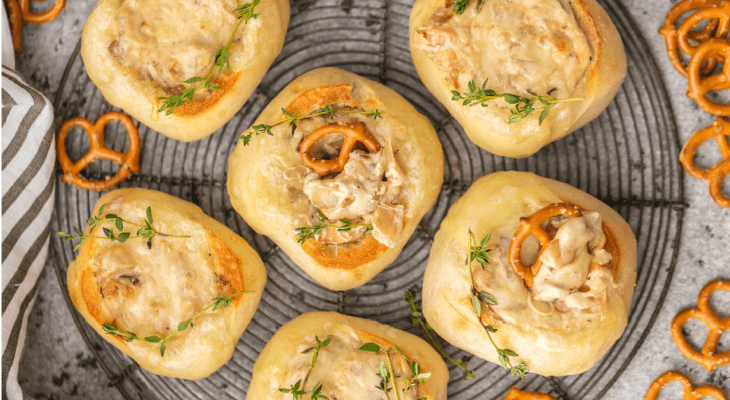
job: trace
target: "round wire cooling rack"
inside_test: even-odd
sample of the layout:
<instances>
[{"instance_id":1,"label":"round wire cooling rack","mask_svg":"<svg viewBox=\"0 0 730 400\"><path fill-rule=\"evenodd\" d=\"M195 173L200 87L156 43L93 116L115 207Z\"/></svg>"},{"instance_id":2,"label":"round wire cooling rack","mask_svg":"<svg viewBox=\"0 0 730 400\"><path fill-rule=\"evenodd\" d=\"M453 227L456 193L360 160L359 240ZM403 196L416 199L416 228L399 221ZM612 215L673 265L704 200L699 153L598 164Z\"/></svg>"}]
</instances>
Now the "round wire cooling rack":
<instances>
[{"instance_id":1,"label":"round wire cooling rack","mask_svg":"<svg viewBox=\"0 0 730 400\"><path fill-rule=\"evenodd\" d=\"M477 178L494 171L511 170L529 171L576 186L611 205L629 222L638 240L638 279L626 331L606 355L588 372L570 377L546 378L531 373L523 382L512 378L499 366L474 358L469 363L477 378L464 382L459 369L450 365L449 399L501 399L512 385L550 393L563 400L587 398L600 399L621 375L646 337L659 313L675 267L684 210L683 176L677 159L679 144L673 115L661 77L648 47L620 0L599 0L614 21L625 43L629 67L625 82L605 112L583 128L526 159L499 158L478 148L421 83L411 61L408 43L408 21L412 3L408 0L293 0L291 21L284 49L253 96L230 122L208 138L190 143L175 142L138 123L142 144L141 171L124 182L122 187L143 187L163 191L196 203L208 214L244 237L263 257L269 278L258 311L238 343L231 361L209 377L195 382L162 377L141 370L135 362L111 346L82 320L69 299L66 284L66 265L76 257L70 244L53 236L52 255L57 276L78 329L101 367L126 399L241 399L245 396L256 357L279 327L301 313L316 310L330 310L374 320L416 333L410 326L408 305L400 299L406 289L420 286L433 237L448 209ZM332 292L315 283L268 239L253 232L231 207L225 185L228 158L241 132L250 125L271 99L298 75L321 66L337 66L391 86L433 121L445 152L445 182L434 208L426 215L396 261L364 286L344 292ZM57 124L77 115L92 120L112 109L87 76L77 46L64 72L55 102ZM52 223L55 231L67 231L84 224L100 194L62 183L58 173L56 189L56 206ZM120 150L128 149L126 134L110 123L106 137L107 146ZM115 172L115 165L102 160L84 171L89 179L100 179ZM70 135L67 142L71 158L77 158L89 148L83 135ZM447 344L447 352L460 358L467 355Z\"/></svg>"}]
</instances>

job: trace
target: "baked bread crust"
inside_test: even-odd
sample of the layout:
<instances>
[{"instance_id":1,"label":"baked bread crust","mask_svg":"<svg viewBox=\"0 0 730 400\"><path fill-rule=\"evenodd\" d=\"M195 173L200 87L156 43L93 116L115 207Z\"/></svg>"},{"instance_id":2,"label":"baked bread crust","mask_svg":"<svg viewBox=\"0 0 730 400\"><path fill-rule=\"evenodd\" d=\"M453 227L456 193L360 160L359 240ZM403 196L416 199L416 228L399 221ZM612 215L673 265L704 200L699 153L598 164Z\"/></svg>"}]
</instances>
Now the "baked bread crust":
<instances>
[{"instance_id":1,"label":"baked bread crust","mask_svg":"<svg viewBox=\"0 0 730 400\"><path fill-rule=\"evenodd\" d=\"M198 140L211 134L230 120L240 109L261 81L282 48L290 17L290 6L287 0L264 0L253 9L260 16L241 25L236 34L240 41L235 40L231 45L230 58L231 74L223 74L213 83L223 89L213 92L203 100L196 99L193 103L187 102L170 115L158 111L162 103L158 98L170 95L150 81L141 81L135 72L117 63L110 52L110 47L115 38L113 28L117 10L126 0L100 0L84 26L81 45L81 54L89 77L100 90L105 99L114 106L118 107L152 129L174 139L186 142ZM231 32L219 32L227 38Z\"/></svg>"},{"instance_id":2,"label":"baked bread crust","mask_svg":"<svg viewBox=\"0 0 730 400\"><path fill-rule=\"evenodd\" d=\"M417 112L412 105L391 89L348 72L333 68L322 68L308 72L295 80L273 99L253 124L272 124L286 118L281 109L285 109L294 115L305 115L320 107L331 105L362 107L368 111L379 110L383 117L375 122L379 127L397 123L407 128L390 131L381 127L374 133L382 143L384 139L380 131L395 132L389 135L400 144L400 152L396 157L407 178L399 201L405 208L405 224L393 248L389 248L369 236L355 247L338 249L336 257L329 255L323 244L311 239L300 245L292 231L302 226L300 214L291 203L284 184L284 172L294 166L303 164L299 152L293 151L288 130L283 134L254 136L248 146L239 143L230 157L227 186L233 207L254 230L272 239L295 263L320 284L332 290L347 290L364 284L396 259L425 213L431 208L437 197L443 181L443 153L435 131L427 118Z\"/></svg>"},{"instance_id":3,"label":"baked bread crust","mask_svg":"<svg viewBox=\"0 0 730 400\"><path fill-rule=\"evenodd\" d=\"M201 379L213 373L231 358L236 344L256 311L266 280L266 272L260 257L243 239L226 227L202 212L196 205L164 193L145 189L119 189L107 193L98 200L91 215L96 215L100 206L106 204L105 212L117 212L120 217L134 221L138 220L128 213L139 214L142 221L146 207L152 207L155 228L166 233L193 232L195 236L188 238L164 239L158 236L154 237L150 248L163 245L162 240L175 240L174 246L202 237L209 257L213 257L212 264L222 296L243 291L254 291L233 298L230 306L206 312L184 331L179 332L168 340L164 357L160 356L159 345L140 341L128 343L117 336L106 334L101 324L118 324L116 317L121 317L123 312L104 307L104 298L111 295L106 287L101 287L97 278L96 256L102 246L108 245L109 241L100 239L88 239L82 244L77 258L68 265L67 282L70 296L77 309L91 327L116 348L134 359L142 368L159 375L188 379ZM130 239L119 245L126 252L147 254L147 244L145 239ZM126 287L118 285L110 291L115 297L121 294ZM213 304L213 299L199 299L203 305ZM144 270L145 265L137 265L135 271ZM199 275L192 285L199 285L201 280ZM124 326L119 326L120 331L129 330ZM87 225L84 233L89 234L90 229ZM94 234L102 229L97 227Z\"/></svg>"},{"instance_id":4,"label":"baked bread crust","mask_svg":"<svg viewBox=\"0 0 730 400\"><path fill-rule=\"evenodd\" d=\"M470 302L471 292L468 270L464 263L468 247L466 234L470 228L479 240L488 233L497 231L507 223L529 215L534 204L550 204L556 202L566 202L601 214L607 236L613 236L618 260L612 269L614 282L608 289L608 306L604 318L593 318L576 330L531 326L507 323L490 312L484 311L481 317L499 331L491 334L498 346L511 349L521 357L513 357L512 363L526 362L532 372L546 376L572 375L587 371L603 356L624 331L636 281L636 240L628 224L610 207L586 193L566 184L525 172L498 172L481 178L452 206L435 237L424 278L423 297L423 311L428 322L440 336L452 344L486 360L499 364L498 355L483 328L476 319Z\"/></svg>"},{"instance_id":5,"label":"baked bread crust","mask_svg":"<svg viewBox=\"0 0 730 400\"><path fill-rule=\"evenodd\" d=\"M411 53L417 72L427 88L449 111L462 126L469 137L475 144L497 155L518 158L528 157L544 146L577 130L598 116L608 105L616 94L626 74L626 56L620 35L603 8L594 0L564 0L572 7L577 23L586 36L592 51L591 63L570 97L585 97L583 101L560 103L553 108L551 116L563 111L569 113L568 120L558 120L549 116L538 128L537 114L517 123L508 124L505 117L495 113L495 107L463 106L461 102L452 100L452 87L441 74L437 65L426 50L416 45L416 30L424 26L435 11L444 5L446 0L417 0L414 4L409 23Z\"/></svg>"},{"instance_id":6,"label":"baked bread crust","mask_svg":"<svg viewBox=\"0 0 730 400\"><path fill-rule=\"evenodd\" d=\"M431 400L445 400L447 396L448 370L444 362L435 350L422 339L409 333L370 320L348 316L334 312L308 312L288 322L277 331L260 354L253 368L253 376L245 399L285 399L292 395L279 392L277 388L289 388L292 379L296 380L292 371L295 367L293 361L301 352L300 348L302 344L312 342L315 335L322 341L330 335L336 336L333 341L338 340L337 335L356 336L361 345L369 342L376 343L382 348L395 344L413 361L418 361L422 372L430 372L431 376L421 384L421 396ZM321 350L314 369L329 368L328 360L335 362L340 360L327 357L328 346ZM368 371L369 365L353 371L362 373L354 376L338 376L338 380L356 380L362 374L370 374L374 377L377 370L377 361L372 364L372 372ZM306 386L308 391L317 381L311 379ZM322 382L325 390L329 382ZM352 347L353 351L360 347Z\"/></svg>"}]
</instances>

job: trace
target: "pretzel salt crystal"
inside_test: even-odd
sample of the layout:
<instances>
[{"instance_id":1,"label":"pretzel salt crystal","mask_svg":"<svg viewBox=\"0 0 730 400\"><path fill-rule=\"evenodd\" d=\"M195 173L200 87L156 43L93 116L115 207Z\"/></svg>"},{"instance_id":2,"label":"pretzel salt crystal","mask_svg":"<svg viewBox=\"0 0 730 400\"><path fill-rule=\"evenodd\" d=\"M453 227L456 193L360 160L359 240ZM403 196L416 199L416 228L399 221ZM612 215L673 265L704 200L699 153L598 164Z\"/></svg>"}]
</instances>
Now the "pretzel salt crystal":
<instances>
[{"instance_id":1,"label":"pretzel salt crystal","mask_svg":"<svg viewBox=\"0 0 730 400\"><path fill-rule=\"evenodd\" d=\"M502 400L557 400L555 397L550 395L539 392L532 392L522 391L516 388L517 387L512 387L505 398Z\"/></svg>"},{"instance_id":2,"label":"pretzel salt crystal","mask_svg":"<svg viewBox=\"0 0 730 400\"><path fill-rule=\"evenodd\" d=\"M541 225L550 218L561 215L565 215L573 217L578 217L583 214L576 206L565 203L556 203L545 207L528 217L519 219L521 224L512 239L509 250L509 255L510 263L515 273L522 278L528 288L532 287L536 275L540 267L540 256L547 249L546 245L553 239L549 234ZM528 268L522 263L520 255L523 243L530 235L535 235L542 247L537 259L533 265Z\"/></svg>"},{"instance_id":3,"label":"pretzel salt crystal","mask_svg":"<svg viewBox=\"0 0 730 400\"><path fill-rule=\"evenodd\" d=\"M325 176L333 173L342 172L357 142L363 143L370 152L376 152L380 150L380 145L377 141L366 129L364 123L345 124L331 123L319 127L311 132L303 139L300 148L300 154L305 165L321 176ZM311 154L311 147L318 141L328 135L335 133L341 133L345 135L345 140L341 148L338 159L334 160L328 160L314 159Z\"/></svg>"},{"instance_id":4,"label":"pretzel salt crystal","mask_svg":"<svg viewBox=\"0 0 730 400\"><path fill-rule=\"evenodd\" d=\"M56 143L58 159L64 173L62 180L66 183L72 183L83 189L100 191L110 189L120 184L133 172L139 172L140 139L138 131L131 117L121 112L114 111L101 115L94 124L85 118L77 117L65 121L59 129ZM90 151L74 163L70 160L65 147L65 139L70 129L76 126L82 127L86 132L90 141ZM105 147L104 142L105 137L104 130L105 125L113 121L119 121L124 125L130 142L129 150L124 154ZM89 181L78 176L81 171L99 158L106 159L121 165L118 171L114 176L102 181Z\"/></svg>"},{"instance_id":5,"label":"pretzel salt crystal","mask_svg":"<svg viewBox=\"0 0 730 400\"><path fill-rule=\"evenodd\" d=\"M730 123L723 118L717 118L711 126L705 128L695 132L685 144L680 154L680 161L688 173L695 178L710 181L710 193L715 202L721 206L726 208L730 208L730 200L722 194L722 183L730 172L730 144L728 141L730 138ZM694 156L699 146L706 141L714 138L719 147L723 160L711 168L704 170L696 166L694 162Z\"/></svg>"},{"instance_id":6,"label":"pretzel salt crystal","mask_svg":"<svg viewBox=\"0 0 730 400\"><path fill-rule=\"evenodd\" d=\"M685 53L691 57L695 52L696 46L689 43L689 39L699 44L714 37L723 37L727 35L730 24L730 15L726 6L718 9L723 0L683 0L676 4L667 15L664 25L658 32L664 37L669 58L675 69L686 78L687 74L686 68L679 56L678 47ZM704 74L710 73L721 59L712 58L701 68ZM695 10L700 10L689 17L677 28L675 24L682 14ZM702 20L709 20L701 31L693 30Z\"/></svg>"},{"instance_id":7,"label":"pretzel salt crystal","mask_svg":"<svg viewBox=\"0 0 730 400\"><path fill-rule=\"evenodd\" d=\"M658 377L650 386L643 400L656 400L662 388L671 382L679 382L683 387L683 396L682 400L698 400L707 397L713 397L717 400L728 400L726 394L719 387L710 385L703 385L695 388L689 379L684 375L675 371L668 371Z\"/></svg>"},{"instance_id":8,"label":"pretzel salt crystal","mask_svg":"<svg viewBox=\"0 0 730 400\"><path fill-rule=\"evenodd\" d=\"M717 354L717 346L723 332L730 329L730 317L720 318L712 309L709 303L709 299L714 291L719 290L730 292L730 281L716 280L705 285L698 296L698 307L684 310L675 316L671 328L672 335L676 345L682 354L691 360L705 367L709 372L713 372L716 366L730 364L730 350ZM682 331L683 325L690 319L696 319L702 322L710 329L701 352L693 348L687 341Z\"/></svg>"},{"instance_id":9,"label":"pretzel salt crystal","mask_svg":"<svg viewBox=\"0 0 730 400\"><path fill-rule=\"evenodd\" d=\"M723 57L723 59L730 60L730 42L723 39L711 39L698 46L688 65L687 74L689 85L687 97L694 99L700 107L709 113L719 116L730 116L730 105L718 104L707 98L706 93L712 91L717 91L726 89L730 89L730 63L725 63L720 73L704 77L702 71L702 67L703 63L711 58L719 56ZM726 3L729 7L730 3Z\"/></svg>"}]
</instances>

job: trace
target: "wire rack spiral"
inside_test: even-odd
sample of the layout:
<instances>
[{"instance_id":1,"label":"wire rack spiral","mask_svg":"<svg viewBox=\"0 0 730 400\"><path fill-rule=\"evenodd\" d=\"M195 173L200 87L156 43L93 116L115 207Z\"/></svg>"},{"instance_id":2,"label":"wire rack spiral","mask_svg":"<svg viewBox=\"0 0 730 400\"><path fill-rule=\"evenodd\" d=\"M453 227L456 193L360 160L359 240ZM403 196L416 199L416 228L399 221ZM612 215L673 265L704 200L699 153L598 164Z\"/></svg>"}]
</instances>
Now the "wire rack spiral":
<instances>
[{"instance_id":1,"label":"wire rack spiral","mask_svg":"<svg viewBox=\"0 0 730 400\"><path fill-rule=\"evenodd\" d=\"M674 118L660 75L648 47L623 5L617 0L599 0L616 24L625 44L629 66L626 80L607 110L581 130L545 148L532 157L518 160L494 156L471 144L461 128L423 86L413 67L408 44L408 22L412 0L293 0L291 21L283 50L254 95L228 124L211 136L191 144L171 140L138 123L142 142L141 171L121 186L157 189L196 203L208 214L244 237L264 259L269 279L257 313L238 343L232 359L208 379L189 381L160 377L140 369L135 362L111 346L82 320L70 301L66 287L66 266L75 257L70 244L54 237L51 249L57 276L78 329L101 366L126 399L244 399L254 363L260 351L280 326L305 311L330 310L374 320L416 333L410 327L408 305L400 299L406 289L420 286L432 239L449 207L478 178L493 171L512 170L529 171L576 186L614 207L630 224L638 239L638 279L627 330L607 354L589 372L571 377L545 378L531 373L524 381L512 380L502 367L474 358L468 364L476 372L476 380L463 381L459 369L451 365L449 399L501 399L512 385L549 393L562 400L588 398L600 399L620 376L648 334L660 309L674 271L685 205L682 177L677 159L679 148ZM250 125L272 97L298 75L323 65L340 67L388 85L407 99L436 126L445 154L444 186L433 209L424 218L397 260L365 286L343 292L332 292L320 286L305 274L268 239L253 232L231 207L225 185L228 158L241 132ZM91 120L112 109L87 76L77 47L66 68L55 102L57 126L70 117L82 116ZM84 225L99 194L62 183L58 173L53 228L57 231ZM126 134L111 124L106 133L107 146L120 150L128 148ZM90 179L100 179L117 171L115 165L101 160L85 171ZM70 135L67 146L77 158L89 148L84 135ZM464 356L458 349L447 345L448 353Z\"/></svg>"}]
</instances>

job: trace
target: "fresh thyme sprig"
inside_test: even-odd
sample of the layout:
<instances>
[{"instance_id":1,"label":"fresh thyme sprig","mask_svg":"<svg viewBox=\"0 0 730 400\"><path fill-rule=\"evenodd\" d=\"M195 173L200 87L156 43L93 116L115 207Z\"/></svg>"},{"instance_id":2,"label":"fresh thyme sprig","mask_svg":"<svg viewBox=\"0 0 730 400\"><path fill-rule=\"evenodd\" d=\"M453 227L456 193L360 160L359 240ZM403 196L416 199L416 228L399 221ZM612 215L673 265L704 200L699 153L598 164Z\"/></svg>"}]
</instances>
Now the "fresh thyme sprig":
<instances>
[{"instance_id":1,"label":"fresh thyme sprig","mask_svg":"<svg viewBox=\"0 0 730 400\"><path fill-rule=\"evenodd\" d=\"M371 234L373 229L372 224L366 224L354 223L347 219L342 219L338 220L344 225L337 225L327 224L323 213L319 209L317 212L317 217L321 223L320 225L316 225L309 227L303 227L295 228L294 232L298 237L297 242L303 245L305 241L319 234L327 228L334 228L339 232L348 232L353 228L362 226L364 227L368 227L364 234Z\"/></svg>"},{"instance_id":2,"label":"fresh thyme sprig","mask_svg":"<svg viewBox=\"0 0 730 400\"><path fill-rule=\"evenodd\" d=\"M497 305L497 300L490 294L484 291L480 292L477 291L473 276L472 262L477 261L483 268L488 264L491 257L489 254L490 249L488 243L491 237L491 233L486 235L478 245L473 232L469 229L469 244L470 250L465 262L469 269L471 285L471 304L479 322L485 330L492 344L495 348L498 354L498 358L504 369L510 370L512 376L517 375L523 380L529 371L528 365L523 362L515 366L511 362L510 357L516 357L519 355L510 349L503 349L498 346L493 339L491 333L496 333L498 330L490 325L485 325L481 318L482 304L488 307L492 305Z\"/></svg>"},{"instance_id":3,"label":"fresh thyme sprig","mask_svg":"<svg viewBox=\"0 0 730 400\"><path fill-rule=\"evenodd\" d=\"M420 330L421 334L432 347L444 358L445 358L460 368L463 372L463 379L465 380L474 379L475 376L474 371L468 369L467 364L468 360L462 359L455 359L446 353L437 335L433 329L423 317L423 314L415 302L415 297L411 291L412 290L407 290L402 298L409 303L411 310L411 322L414 327Z\"/></svg>"},{"instance_id":4,"label":"fresh thyme sprig","mask_svg":"<svg viewBox=\"0 0 730 400\"><path fill-rule=\"evenodd\" d=\"M470 0L456 0L452 8L452 11L459 15L463 13L468 7L470 3ZM479 12L479 8L483 0L477 0L476 6L476 10L477 14Z\"/></svg>"},{"instance_id":5,"label":"fresh thyme sprig","mask_svg":"<svg viewBox=\"0 0 730 400\"><path fill-rule=\"evenodd\" d=\"M272 125L262 124L252 126L253 130L246 133L242 134L240 138L243 142L244 146L248 145L253 135L266 134L273 135L271 130L275 127L287 123L294 129L296 129L296 122L300 120L321 116L327 118L333 119L340 113L363 114L376 120L383 117L378 110L370 111L335 109L330 105L322 107L312 113L301 116L295 116L285 109L281 108L282 111L288 118Z\"/></svg>"},{"instance_id":6,"label":"fresh thyme sprig","mask_svg":"<svg viewBox=\"0 0 730 400\"><path fill-rule=\"evenodd\" d=\"M165 237L187 238L190 236L182 235L175 235L159 232L153 226L153 220L151 207L146 208L146 217L143 224L138 224L120 217L115 214L103 214L106 204L100 206L96 216L91 216L87 222L87 226L90 226L88 235L75 227L73 229L78 236L61 231L56 234L67 241L76 240L80 240L78 244L72 249L75 251L88 239L106 239L123 243L128 239L143 238L148 240L148 248L151 248L151 239L157 235ZM104 222L114 222L114 227L110 229L103 227L104 236L92 235L93 232L98 225ZM131 236L131 232L123 232L125 223L139 227L135 236ZM114 228L120 231L115 235Z\"/></svg>"},{"instance_id":7,"label":"fresh thyme sprig","mask_svg":"<svg viewBox=\"0 0 730 400\"><path fill-rule=\"evenodd\" d=\"M469 92L461 93L452 89L452 100L457 101L462 101L463 106L474 106L480 103L482 107L488 107L487 102L501 98L510 105L514 105L514 109L509 110L511 114L508 120L508 124L519 122L535 111L541 110L539 117L540 126L548 116L552 108L557 104L561 102L580 101L586 99L582 97L559 99L551 95L555 89L551 90L545 96L529 93L534 97L529 97L519 96L507 93L499 94L490 89L486 89L487 81L486 79L482 86L478 87L475 81L473 80L468 83ZM536 104L543 106L535 107Z\"/></svg>"},{"instance_id":8,"label":"fresh thyme sprig","mask_svg":"<svg viewBox=\"0 0 730 400\"><path fill-rule=\"evenodd\" d=\"M307 354L312 352L309 365L305 376L303 380L299 380L288 388L278 388L279 392L292 394L294 400L300 400L306 393L306 385L317 359L320 350L330 344L332 337L331 335L323 341L319 340L318 336L315 336L316 347L311 347L303 351L302 354ZM329 400L326 396L321 395L322 385L318 382L313 388L310 396L310 400L316 400L320 399Z\"/></svg>"},{"instance_id":9,"label":"fresh thyme sprig","mask_svg":"<svg viewBox=\"0 0 730 400\"><path fill-rule=\"evenodd\" d=\"M385 352L387 363L387 369L384 361L380 361L376 374L381 379L381 383L377 388L383 391L388 399L390 399L389 392L394 391L397 400L405 399L406 393L411 387L417 387L418 384L430 378L431 372L424 373L420 371L420 366L417 361L411 361L397 345L393 345L384 350L378 345L374 343L366 343L359 348L360 351L379 354ZM396 350L407 362L410 362L410 368L412 373L412 377L406 381L405 388L399 390L396 380L396 376L394 372L392 359L390 355L392 350ZM422 398L418 400L423 400L426 398ZM388 386L390 383L391 387Z\"/></svg>"},{"instance_id":10,"label":"fresh thyme sprig","mask_svg":"<svg viewBox=\"0 0 730 400\"><path fill-rule=\"evenodd\" d=\"M130 342L134 340L140 340L149 343L160 343L159 351L161 356L164 356L166 348L166 342L169 338L177 333L185 330L194 323L192 322L212 307L212 311L227 307L231 304L231 299L241 294L252 293L254 291L241 291L229 295L212 299L213 303L209 305L197 313L191 318L179 323L177 329L165 337L151 336L140 338L133 332L129 331L120 331L116 325L112 324L103 324L102 328L105 333L120 336L126 342Z\"/></svg>"},{"instance_id":11,"label":"fresh thyme sprig","mask_svg":"<svg viewBox=\"0 0 730 400\"><path fill-rule=\"evenodd\" d=\"M257 19L258 15L254 13L254 9L260 2L260 0L254 0L250 3L247 3L240 6L233 11L237 19L239 20L230 37L225 47L219 49L216 53L214 66L205 77L192 77L183 82L187 84L199 83L193 87L181 89L181 94L157 98L163 102L158 112L166 111L165 115L168 116L172 114L176 108L184 105L186 101L192 103L194 94L201 89L207 91L211 91L221 90L221 87L213 85L212 80L215 73L219 75L225 70L229 75L231 71L229 62L230 58L230 46L237 31L242 23L246 23L252 19Z\"/></svg>"}]
</instances>

